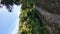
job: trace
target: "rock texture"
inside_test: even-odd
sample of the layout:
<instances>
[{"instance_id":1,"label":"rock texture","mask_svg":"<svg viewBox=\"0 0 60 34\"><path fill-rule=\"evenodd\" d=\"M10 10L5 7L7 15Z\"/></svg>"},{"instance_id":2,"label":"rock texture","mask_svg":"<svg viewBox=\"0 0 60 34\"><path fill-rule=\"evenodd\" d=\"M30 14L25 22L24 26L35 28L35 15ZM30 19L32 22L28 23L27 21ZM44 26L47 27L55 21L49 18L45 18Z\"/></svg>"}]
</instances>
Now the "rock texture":
<instances>
[{"instance_id":1,"label":"rock texture","mask_svg":"<svg viewBox=\"0 0 60 34\"><path fill-rule=\"evenodd\" d=\"M35 0L35 5L36 5L47 11L51 13L60 14L60 0Z\"/></svg>"},{"instance_id":2,"label":"rock texture","mask_svg":"<svg viewBox=\"0 0 60 34\"><path fill-rule=\"evenodd\" d=\"M42 9L37 6L35 7L38 12L38 15L41 14L40 17L39 15L40 19L42 14L43 21L48 21L47 22L49 26L50 28L51 29L47 28L51 33L53 30L54 34L60 34L60 14L56 14L50 13L49 12ZM46 20L44 20L44 19L45 19Z\"/></svg>"},{"instance_id":3,"label":"rock texture","mask_svg":"<svg viewBox=\"0 0 60 34\"><path fill-rule=\"evenodd\" d=\"M49 27L46 28L50 33L51 34L52 31L54 34L60 34L60 0L35 0L35 7L37 11L36 13L37 13L41 20L42 18L42 22L46 23L45 22L47 23Z\"/></svg>"}]
</instances>

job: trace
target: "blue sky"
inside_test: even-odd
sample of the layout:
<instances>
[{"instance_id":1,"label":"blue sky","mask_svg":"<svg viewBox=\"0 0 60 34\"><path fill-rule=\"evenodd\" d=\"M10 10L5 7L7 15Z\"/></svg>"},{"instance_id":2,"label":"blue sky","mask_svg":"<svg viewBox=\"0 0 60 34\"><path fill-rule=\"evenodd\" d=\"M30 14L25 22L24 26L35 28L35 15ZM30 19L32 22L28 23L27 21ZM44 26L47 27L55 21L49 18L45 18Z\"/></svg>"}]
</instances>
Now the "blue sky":
<instances>
[{"instance_id":1,"label":"blue sky","mask_svg":"<svg viewBox=\"0 0 60 34\"><path fill-rule=\"evenodd\" d=\"M21 5L18 6L14 4L12 8L13 8L12 11L14 12L8 12L8 9L7 11L6 6L4 6L1 8L0 9L0 34L17 34L18 30L19 22L19 16L21 8Z\"/></svg>"}]
</instances>

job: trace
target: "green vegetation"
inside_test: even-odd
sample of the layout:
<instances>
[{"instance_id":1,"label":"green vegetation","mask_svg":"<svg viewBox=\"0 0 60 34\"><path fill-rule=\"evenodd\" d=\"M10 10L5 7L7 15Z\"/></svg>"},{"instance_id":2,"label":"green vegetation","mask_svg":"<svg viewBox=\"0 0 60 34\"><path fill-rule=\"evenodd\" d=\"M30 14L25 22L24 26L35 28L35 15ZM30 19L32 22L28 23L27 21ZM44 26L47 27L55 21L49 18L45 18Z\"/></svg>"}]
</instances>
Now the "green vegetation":
<instances>
[{"instance_id":1,"label":"green vegetation","mask_svg":"<svg viewBox=\"0 0 60 34\"><path fill-rule=\"evenodd\" d=\"M34 0L21 0L22 6L22 10L20 16L21 14L20 19L20 23L23 25L20 27L19 34L41 34L39 33L43 34L44 30L43 32L43 26L42 28L43 25L41 21L35 12Z\"/></svg>"},{"instance_id":2,"label":"green vegetation","mask_svg":"<svg viewBox=\"0 0 60 34\"><path fill-rule=\"evenodd\" d=\"M20 0L20 2L22 5L21 10L22 8L20 16L20 23L19 32L17 33L22 34L54 34L54 32L49 30L52 28L49 27L47 23L43 23L36 13L35 5L38 4L39 3L38 7L39 6L42 7L44 9L52 12L53 10L54 8L55 10L55 7L53 3L55 3L53 1L45 0ZM44 2L45 2L45 3L44 4ZM35 4L35 3L36 3L37 4ZM46 19L45 20L46 22Z\"/></svg>"},{"instance_id":3,"label":"green vegetation","mask_svg":"<svg viewBox=\"0 0 60 34\"><path fill-rule=\"evenodd\" d=\"M38 17L35 12L34 5L32 0L26 0L24 1L22 0L22 11L21 10L20 23L22 23L22 27L20 27L19 34L38 34L43 32L43 30L41 30L42 28L40 27L40 20L38 19ZM42 32L40 32L40 29ZM42 22L41 22L42 23Z\"/></svg>"}]
</instances>

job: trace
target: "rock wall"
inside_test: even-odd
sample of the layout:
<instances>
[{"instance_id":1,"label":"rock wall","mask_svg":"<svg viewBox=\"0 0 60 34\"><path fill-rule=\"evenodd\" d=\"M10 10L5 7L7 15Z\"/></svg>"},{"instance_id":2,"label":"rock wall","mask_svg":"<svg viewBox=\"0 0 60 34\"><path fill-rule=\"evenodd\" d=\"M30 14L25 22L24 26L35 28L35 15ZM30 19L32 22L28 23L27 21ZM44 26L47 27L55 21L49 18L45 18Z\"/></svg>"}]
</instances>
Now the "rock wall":
<instances>
[{"instance_id":1,"label":"rock wall","mask_svg":"<svg viewBox=\"0 0 60 34\"><path fill-rule=\"evenodd\" d=\"M51 13L60 14L60 0L35 0L35 5L36 5L45 10Z\"/></svg>"},{"instance_id":2,"label":"rock wall","mask_svg":"<svg viewBox=\"0 0 60 34\"><path fill-rule=\"evenodd\" d=\"M36 13L37 13L40 18L40 20L41 18L43 23L47 23L49 27L45 28L51 33L52 32L55 34L60 34L60 0L35 0L35 7L37 11Z\"/></svg>"},{"instance_id":3,"label":"rock wall","mask_svg":"<svg viewBox=\"0 0 60 34\"><path fill-rule=\"evenodd\" d=\"M53 13L49 13L49 12L42 9L37 6L35 7L38 12L37 13L41 20L42 19L43 23L47 23L49 27L47 27L47 29L49 32L54 32L54 34L60 34L60 14L53 14ZM50 28L49 28L50 27Z\"/></svg>"}]
</instances>

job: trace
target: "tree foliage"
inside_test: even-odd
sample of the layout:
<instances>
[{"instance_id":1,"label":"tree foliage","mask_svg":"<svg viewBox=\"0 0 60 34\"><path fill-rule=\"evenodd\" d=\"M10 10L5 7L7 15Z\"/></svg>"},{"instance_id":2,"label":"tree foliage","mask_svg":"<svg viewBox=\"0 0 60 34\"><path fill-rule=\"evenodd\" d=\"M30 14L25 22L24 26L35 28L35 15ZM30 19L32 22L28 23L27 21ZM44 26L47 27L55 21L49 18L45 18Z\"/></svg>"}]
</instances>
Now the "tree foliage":
<instances>
[{"instance_id":1,"label":"tree foliage","mask_svg":"<svg viewBox=\"0 0 60 34\"><path fill-rule=\"evenodd\" d=\"M21 8L22 10L21 10L21 14L20 14L20 27L19 27L19 34L56 34L53 31L50 31L51 28L48 25L47 23L44 23L41 21L41 18L39 18L39 16L37 15L36 11L37 12L35 8L35 6L39 6L40 8L44 9L52 13L54 13L57 9L59 9L60 5L59 5L59 1L58 0L20 0L21 5L22 4L22 7ZM56 3L57 3L57 4ZM56 10L55 9L56 9ZM55 10L55 11L54 10Z\"/></svg>"},{"instance_id":2,"label":"tree foliage","mask_svg":"<svg viewBox=\"0 0 60 34\"><path fill-rule=\"evenodd\" d=\"M20 16L20 25L19 30L19 34L48 34L48 31L46 31L45 26L39 18L37 14L36 13L34 1L36 0L20 0L20 1L22 5L22 7L20 8L22 8Z\"/></svg>"},{"instance_id":3,"label":"tree foliage","mask_svg":"<svg viewBox=\"0 0 60 34\"><path fill-rule=\"evenodd\" d=\"M11 10L13 6L13 4L20 5L20 0L1 0L1 2L0 3L4 5L5 5L9 12L12 12L12 10ZM11 7L10 8L10 6L11 6Z\"/></svg>"}]
</instances>

